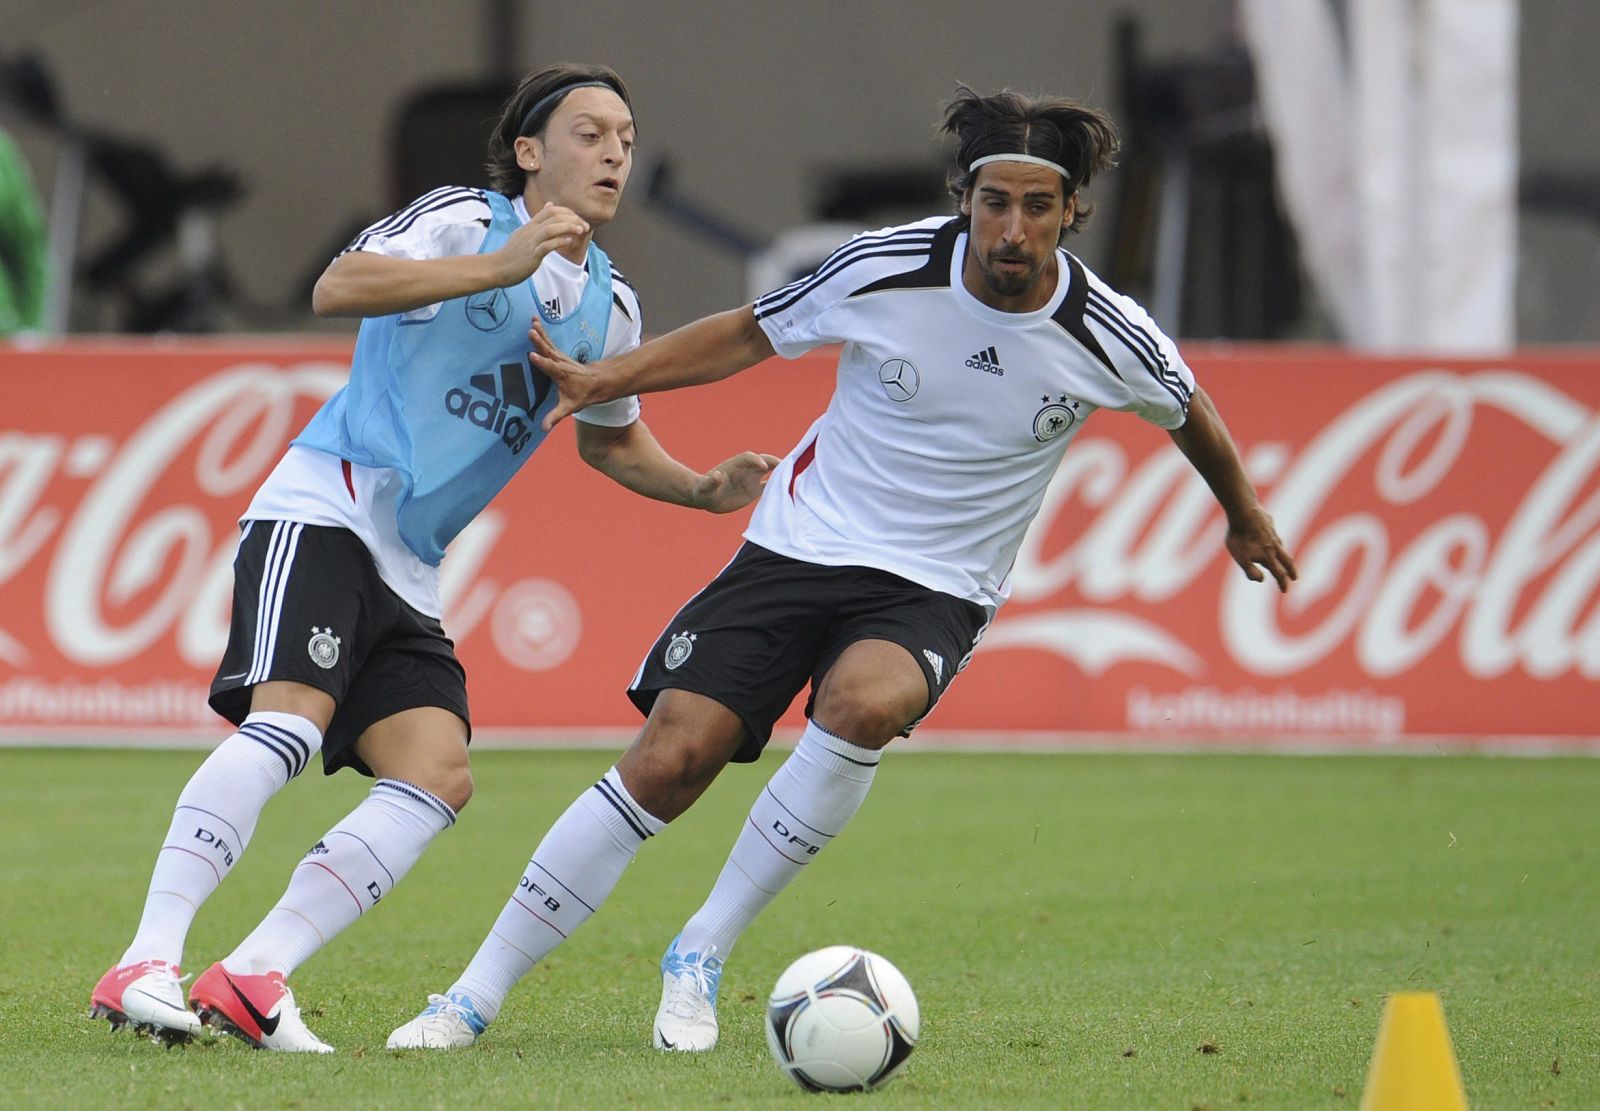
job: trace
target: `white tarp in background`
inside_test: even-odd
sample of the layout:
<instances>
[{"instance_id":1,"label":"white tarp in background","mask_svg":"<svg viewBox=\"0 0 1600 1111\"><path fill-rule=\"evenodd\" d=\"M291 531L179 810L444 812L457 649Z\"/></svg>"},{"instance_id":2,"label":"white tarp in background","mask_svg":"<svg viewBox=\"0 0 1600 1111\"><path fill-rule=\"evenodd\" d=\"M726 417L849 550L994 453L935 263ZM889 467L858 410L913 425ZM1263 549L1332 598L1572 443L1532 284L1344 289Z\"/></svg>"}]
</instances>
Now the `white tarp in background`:
<instances>
[{"instance_id":1,"label":"white tarp in background","mask_svg":"<svg viewBox=\"0 0 1600 1111\"><path fill-rule=\"evenodd\" d=\"M1345 0L1342 31L1332 0L1239 0L1243 31L1255 63L1262 111L1276 154L1280 190L1314 283L1346 343L1370 351L1430 350L1490 354L1514 347L1517 174L1517 0Z\"/></svg>"}]
</instances>

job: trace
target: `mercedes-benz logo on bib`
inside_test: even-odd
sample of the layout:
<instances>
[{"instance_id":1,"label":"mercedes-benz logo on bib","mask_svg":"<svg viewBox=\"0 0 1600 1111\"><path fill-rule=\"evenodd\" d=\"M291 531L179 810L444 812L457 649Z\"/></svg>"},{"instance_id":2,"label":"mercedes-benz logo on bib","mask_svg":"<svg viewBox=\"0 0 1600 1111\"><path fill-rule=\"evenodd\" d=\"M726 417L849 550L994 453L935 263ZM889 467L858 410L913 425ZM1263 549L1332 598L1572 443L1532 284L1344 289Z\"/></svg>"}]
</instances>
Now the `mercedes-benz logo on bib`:
<instances>
[{"instance_id":1,"label":"mercedes-benz logo on bib","mask_svg":"<svg viewBox=\"0 0 1600 1111\"><path fill-rule=\"evenodd\" d=\"M887 396L893 401L901 403L908 401L917 393L920 383L920 377L917 370L910 362L903 359L889 359L882 364L879 371L879 379Z\"/></svg>"},{"instance_id":2,"label":"mercedes-benz logo on bib","mask_svg":"<svg viewBox=\"0 0 1600 1111\"><path fill-rule=\"evenodd\" d=\"M464 309L467 320L480 331L489 332L497 331L509 321L509 299L504 290L497 288L471 295L466 300Z\"/></svg>"}]
</instances>

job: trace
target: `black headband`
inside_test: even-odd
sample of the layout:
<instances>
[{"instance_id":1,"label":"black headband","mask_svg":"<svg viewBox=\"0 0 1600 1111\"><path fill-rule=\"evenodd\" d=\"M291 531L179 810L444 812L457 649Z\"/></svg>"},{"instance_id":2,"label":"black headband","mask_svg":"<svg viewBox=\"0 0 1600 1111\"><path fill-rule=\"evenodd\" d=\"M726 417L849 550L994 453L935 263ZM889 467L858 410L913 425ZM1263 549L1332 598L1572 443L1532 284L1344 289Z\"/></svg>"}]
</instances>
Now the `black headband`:
<instances>
[{"instance_id":1,"label":"black headband","mask_svg":"<svg viewBox=\"0 0 1600 1111\"><path fill-rule=\"evenodd\" d=\"M517 137L528 135L532 124L538 113L553 102L557 102L571 92L583 87L602 87L617 91L610 82L601 80L584 80L561 86L538 100L524 115L516 133Z\"/></svg>"}]
</instances>

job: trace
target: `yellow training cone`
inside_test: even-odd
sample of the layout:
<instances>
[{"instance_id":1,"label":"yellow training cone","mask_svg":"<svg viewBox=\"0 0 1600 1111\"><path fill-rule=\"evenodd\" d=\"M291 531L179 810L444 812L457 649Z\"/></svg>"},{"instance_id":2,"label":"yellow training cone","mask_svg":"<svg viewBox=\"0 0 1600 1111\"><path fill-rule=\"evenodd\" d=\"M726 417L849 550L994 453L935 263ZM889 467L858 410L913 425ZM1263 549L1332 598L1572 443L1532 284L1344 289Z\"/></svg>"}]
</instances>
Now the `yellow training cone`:
<instances>
[{"instance_id":1,"label":"yellow training cone","mask_svg":"<svg viewBox=\"0 0 1600 1111\"><path fill-rule=\"evenodd\" d=\"M1460 1073L1446 1026L1439 997L1433 992L1392 993L1386 1003L1359 1111L1465 1111L1467 1105Z\"/></svg>"}]
</instances>

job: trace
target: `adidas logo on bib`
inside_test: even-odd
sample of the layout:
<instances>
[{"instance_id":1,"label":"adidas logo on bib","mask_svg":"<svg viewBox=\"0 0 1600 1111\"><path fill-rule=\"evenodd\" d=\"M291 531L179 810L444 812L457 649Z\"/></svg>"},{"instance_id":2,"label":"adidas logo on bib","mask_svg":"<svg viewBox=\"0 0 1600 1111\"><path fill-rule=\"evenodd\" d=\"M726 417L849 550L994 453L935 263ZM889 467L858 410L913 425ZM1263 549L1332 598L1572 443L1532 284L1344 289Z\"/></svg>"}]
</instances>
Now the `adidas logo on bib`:
<instances>
[{"instance_id":1,"label":"adidas logo on bib","mask_svg":"<svg viewBox=\"0 0 1600 1111\"><path fill-rule=\"evenodd\" d=\"M513 456L519 453L533 437L531 422L523 415L531 415L546 398L550 389L549 380L540 375L536 382L535 394L530 396L527 377L521 364L508 363L499 365L498 371L471 375L468 382L471 389L453 388L444 395L444 407L448 414L498 436Z\"/></svg>"}]
</instances>

